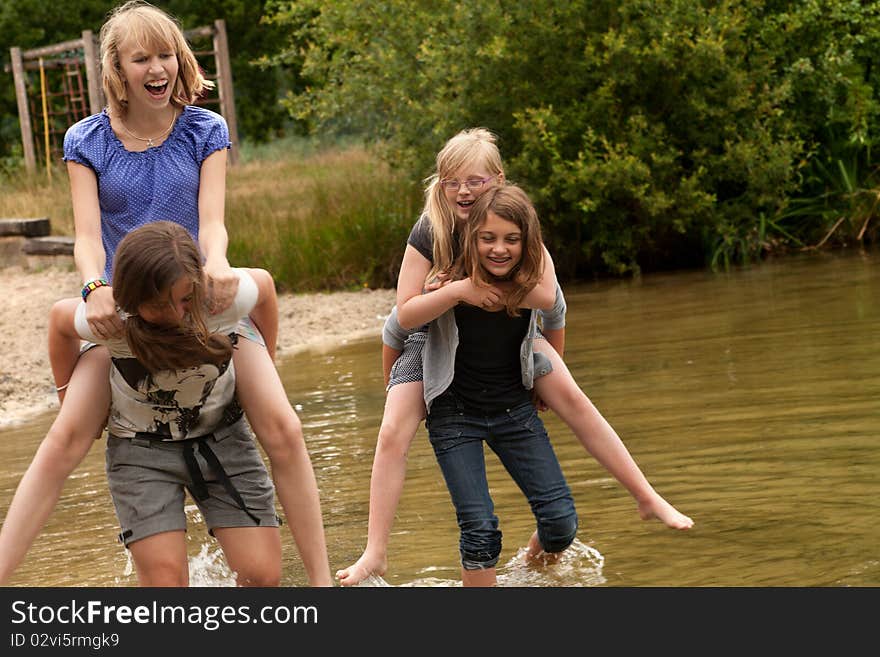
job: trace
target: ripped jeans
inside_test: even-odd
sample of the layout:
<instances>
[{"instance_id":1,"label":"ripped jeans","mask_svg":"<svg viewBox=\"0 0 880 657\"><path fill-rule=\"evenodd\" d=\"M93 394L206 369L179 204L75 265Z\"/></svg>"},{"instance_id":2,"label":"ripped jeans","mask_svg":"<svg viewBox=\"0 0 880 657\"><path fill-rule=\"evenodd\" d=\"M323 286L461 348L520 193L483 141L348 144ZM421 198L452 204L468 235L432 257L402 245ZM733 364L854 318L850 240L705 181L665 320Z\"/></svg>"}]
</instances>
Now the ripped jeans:
<instances>
[{"instance_id":1,"label":"ripped jeans","mask_svg":"<svg viewBox=\"0 0 880 657\"><path fill-rule=\"evenodd\" d=\"M467 570L491 568L497 564L502 546L502 535L489 491L483 449L484 440L495 453L529 502L537 523L538 538L545 552L559 552L567 548L575 538L578 526L577 516L572 496L543 424L533 404L529 402L500 412L488 414L467 410L459 398L448 390L433 401L426 423L430 440L455 508L460 534L460 551L462 567Z\"/></svg>"}]
</instances>

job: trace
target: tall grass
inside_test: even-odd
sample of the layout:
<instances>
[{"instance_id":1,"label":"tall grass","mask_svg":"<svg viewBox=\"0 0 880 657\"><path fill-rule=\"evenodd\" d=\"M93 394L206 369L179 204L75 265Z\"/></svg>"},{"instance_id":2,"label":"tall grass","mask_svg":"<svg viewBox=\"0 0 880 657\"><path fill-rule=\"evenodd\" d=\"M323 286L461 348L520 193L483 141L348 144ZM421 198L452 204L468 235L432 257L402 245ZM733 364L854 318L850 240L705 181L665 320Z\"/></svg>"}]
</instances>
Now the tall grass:
<instances>
[{"instance_id":1,"label":"tall grass","mask_svg":"<svg viewBox=\"0 0 880 657\"><path fill-rule=\"evenodd\" d=\"M263 267L272 273L280 290L288 291L312 291L394 286L408 231L418 215L422 201L419 177L396 173L364 147L354 144L327 147L300 140L282 140L268 146L242 148L241 164L227 169L226 222L229 235L228 259L233 266ZM45 171L30 175L18 171L0 176L0 217L50 217L54 234L73 235L73 220L66 172L60 166L48 181Z\"/></svg>"},{"instance_id":2,"label":"tall grass","mask_svg":"<svg viewBox=\"0 0 880 657\"><path fill-rule=\"evenodd\" d=\"M50 181L44 168L30 175L22 169L13 169L0 172L0 218L39 218L46 217L50 219L52 233L59 235L73 235L73 216L66 170L61 166L57 166L52 169Z\"/></svg>"}]
</instances>

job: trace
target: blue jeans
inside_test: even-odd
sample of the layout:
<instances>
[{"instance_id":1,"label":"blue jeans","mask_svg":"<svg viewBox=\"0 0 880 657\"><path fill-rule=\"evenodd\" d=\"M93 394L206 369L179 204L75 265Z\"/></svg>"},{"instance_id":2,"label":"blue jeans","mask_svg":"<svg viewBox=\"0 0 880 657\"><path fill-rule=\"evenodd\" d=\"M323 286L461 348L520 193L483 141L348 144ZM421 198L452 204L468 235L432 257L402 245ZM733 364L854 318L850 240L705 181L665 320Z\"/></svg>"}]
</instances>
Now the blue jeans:
<instances>
[{"instance_id":1,"label":"blue jeans","mask_svg":"<svg viewBox=\"0 0 880 657\"><path fill-rule=\"evenodd\" d=\"M538 537L545 552L559 552L567 548L574 539L579 524L572 496L550 442L545 428L533 404L529 402L499 413L485 414L468 411L460 400L448 391L433 401L426 423L430 441L443 474L455 508L460 532L460 550L462 567L469 570L490 568L496 566L501 550L501 533L487 481L483 447L483 440L489 445L528 500L537 522Z\"/></svg>"}]
</instances>

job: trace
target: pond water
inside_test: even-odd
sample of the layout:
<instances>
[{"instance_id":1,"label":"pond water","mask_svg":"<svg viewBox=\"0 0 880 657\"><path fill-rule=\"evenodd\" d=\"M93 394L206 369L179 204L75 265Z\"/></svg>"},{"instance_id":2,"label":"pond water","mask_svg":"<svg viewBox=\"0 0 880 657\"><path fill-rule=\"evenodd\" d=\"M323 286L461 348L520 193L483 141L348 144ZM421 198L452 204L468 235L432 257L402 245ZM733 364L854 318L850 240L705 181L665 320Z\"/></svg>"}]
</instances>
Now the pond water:
<instances>
[{"instance_id":1,"label":"pond water","mask_svg":"<svg viewBox=\"0 0 880 657\"><path fill-rule=\"evenodd\" d=\"M498 572L501 586L880 586L880 350L880 253L847 252L793 256L723 273L690 272L647 275L640 279L565 286L568 310L565 359L575 379L619 434L655 489L697 523L691 531L679 532L640 518L628 492L586 453L563 423L550 412L543 415L581 515L578 538L561 563L541 570L523 568L519 557L535 525L527 504L490 451L488 458L491 488L505 541ZM300 352L279 365L290 398L302 419L320 488L332 571L347 566L359 556L366 540L370 468L384 401L378 336L324 351ZM117 529L104 477L102 440L68 481L58 508L10 584L16 586L133 586L137 583L125 550L115 540ZM455 515L422 425L411 449L407 480L390 541L387 583L394 586L456 586L460 584ZM50 414L19 426L0 430L0 509L6 509L19 479L54 416ZM188 537L193 585L226 587L234 582L216 546L193 509ZM307 582L294 543L284 527L284 586L303 586Z\"/></svg>"}]
</instances>

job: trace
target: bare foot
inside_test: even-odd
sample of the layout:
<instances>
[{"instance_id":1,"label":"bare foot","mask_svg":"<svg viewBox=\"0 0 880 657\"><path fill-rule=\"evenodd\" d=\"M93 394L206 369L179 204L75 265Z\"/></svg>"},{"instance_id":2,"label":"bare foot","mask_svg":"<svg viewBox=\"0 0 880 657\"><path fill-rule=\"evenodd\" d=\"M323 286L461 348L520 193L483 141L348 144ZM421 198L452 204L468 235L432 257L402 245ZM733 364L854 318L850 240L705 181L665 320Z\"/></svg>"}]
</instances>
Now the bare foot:
<instances>
[{"instance_id":1,"label":"bare foot","mask_svg":"<svg viewBox=\"0 0 880 657\"><path fill-rule=\"evenodd\" d=\"M376 575L381 577L386 571L387 563L385 558L371 557L364 553L354 564L344 569L337 571L336 576L342 586L346 587L351 586L356 586L371 575Z\"/></svg>"},{"instance_id":2,"label":"bare foot","mask_svg":"<svg viewBox=\"0 0 880 657\"><path fill-rule=\"evenodd\" d=\"M638 510L640 517L644 520L648 520L653 518L657 518L669 527L674 529L685 530L689 529L693 526L694 522L691 518L681 513L659 495L655 499L642 503L638 504Z\"/></svg>"},{"instance_id":3,"label":"bare foot","mask_svg":"<svg viewBox=\"0 0 880 657\"><path fill-rule=\"evenodd\" d=\"M527 551L524 558L527 566L544 566L556 563L562 554L561 552L555 553L549 553L544 551L538 538L537 531L534 531L528 542Z\"/></svg>"}]
</instances>

